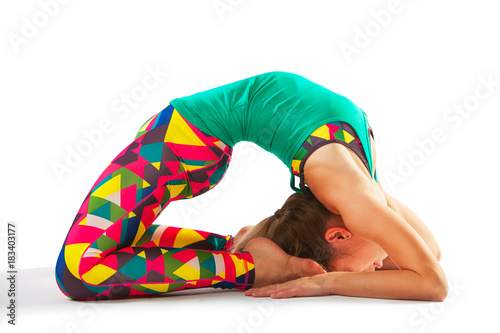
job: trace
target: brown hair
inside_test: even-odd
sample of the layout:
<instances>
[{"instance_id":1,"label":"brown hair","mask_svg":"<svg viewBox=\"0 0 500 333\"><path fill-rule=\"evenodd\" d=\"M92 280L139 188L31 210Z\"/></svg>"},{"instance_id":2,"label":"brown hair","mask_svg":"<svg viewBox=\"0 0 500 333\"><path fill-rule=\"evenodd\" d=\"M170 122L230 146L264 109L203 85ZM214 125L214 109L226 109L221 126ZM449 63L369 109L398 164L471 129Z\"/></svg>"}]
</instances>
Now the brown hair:
<instances>
[{"instance_id":1,"label":"brown hair","mask_svg":"<svg viewBox=\"0 0 500 333\"><path fill-rule=\"evenodd\" d=\"M330 245L325 238L325 233L328 228L334 226L341 226L345 227L340 216L331 212L327 209L311 194L293 193L286 201L282 207L275 212L275 214L265 219L254 227L235 244L234 248L234 252L240 252L245 248L249 241L257 237L263 237L271 240L279 246L287 254L298 257L312 259L319 263L328 271L332 271L333 267L329 266L328 263L333 257L340 254L334 252Z\"/></svg>"}]
</instances>

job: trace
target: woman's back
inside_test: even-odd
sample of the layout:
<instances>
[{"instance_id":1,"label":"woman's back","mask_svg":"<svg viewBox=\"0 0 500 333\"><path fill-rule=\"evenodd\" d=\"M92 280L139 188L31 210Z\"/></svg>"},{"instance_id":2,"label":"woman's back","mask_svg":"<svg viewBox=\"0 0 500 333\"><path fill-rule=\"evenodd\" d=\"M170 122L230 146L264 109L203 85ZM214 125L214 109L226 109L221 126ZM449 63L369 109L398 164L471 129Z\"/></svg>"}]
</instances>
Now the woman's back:
<instances>
[{"instance_id":1,"label":"woman's back","mask_svg":"<svg viewBox=\"0 0 500 333\"><path fill-rule=\"evenodd\" d=\"M294 155L308 136L319 126L332 121L343 121L350 124L356 131L368 157L368 164L372 165L366 116L352 101L298 75L284 72L268 72L188 96L172 100L171 104L189 121L199 129L221 140L232 147L239 141L251 141L277 156L289 169Z\"/></svg>"}]
</instances>

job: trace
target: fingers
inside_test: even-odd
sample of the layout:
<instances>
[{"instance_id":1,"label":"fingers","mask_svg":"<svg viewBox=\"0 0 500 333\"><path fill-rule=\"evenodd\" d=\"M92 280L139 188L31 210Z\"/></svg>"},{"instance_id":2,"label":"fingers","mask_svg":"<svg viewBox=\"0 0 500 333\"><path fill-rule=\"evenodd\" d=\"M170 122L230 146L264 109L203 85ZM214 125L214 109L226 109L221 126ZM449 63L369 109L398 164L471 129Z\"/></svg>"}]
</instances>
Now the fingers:
<instances>
[{"instance_id":1,"label":"fingers","mask_svg":"<svg viewBox=\"0 0 500 333\"><path fill-rule=\"evenodd\" d=\"M313 277L305 277L279 284L275 284L262 287L252 288L245 292L245 296L260 297L282 298L299 297L324 296L330 295L329 290L325 286L325 282L329 277L326 275L321 274Z\"/></svg>"}]
</instances>

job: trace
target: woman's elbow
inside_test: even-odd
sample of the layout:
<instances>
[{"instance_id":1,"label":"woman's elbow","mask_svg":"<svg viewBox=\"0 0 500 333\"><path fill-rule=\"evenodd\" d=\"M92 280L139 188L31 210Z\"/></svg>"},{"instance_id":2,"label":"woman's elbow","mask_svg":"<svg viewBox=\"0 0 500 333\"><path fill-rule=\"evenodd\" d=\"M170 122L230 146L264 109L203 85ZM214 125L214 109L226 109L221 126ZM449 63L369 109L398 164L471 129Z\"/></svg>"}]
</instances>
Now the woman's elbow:
<instances>
[{"instance_id":1,"label":"woman's elbow","mask_svg":"<svg viewBox=\"0 0 500 333\"><path fill-rule=\"evenodd\" d=\"M434 301L441 302L445 300L448 294L448 284L446 283L442 284L441 284L435 287L435 289L432 295L432 299L430 300Z\"/></svg>"},{"instance_id":2,"label":"woman's elbow","mask_svg":"<svg viewBox=\"0 0 500 333\"><path fill-rule=\"evenodd\" d=\"M427 284L426 291L425 300L441 302L445 300L448 294L448 283L445 277L440 277L442 278L433 279L435 280L431 283Z\"/></svg>"}]
</instances>

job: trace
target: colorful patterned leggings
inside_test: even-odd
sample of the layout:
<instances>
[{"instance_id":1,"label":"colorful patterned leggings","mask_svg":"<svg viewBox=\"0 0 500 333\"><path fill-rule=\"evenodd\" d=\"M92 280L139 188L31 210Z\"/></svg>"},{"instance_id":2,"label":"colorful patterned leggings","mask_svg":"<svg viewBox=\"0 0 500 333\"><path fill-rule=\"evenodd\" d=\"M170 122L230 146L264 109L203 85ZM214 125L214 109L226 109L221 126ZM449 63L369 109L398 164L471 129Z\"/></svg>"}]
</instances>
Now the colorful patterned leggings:
<instances>
[{"instance_id":1,"label":"colorful patterned leggings","mask_svg":"<svg viewBox=\"0 0 500 333\"><path fill-rule=\"evenodd\" d=\"M169 104L166 108L148 120L139 131L134 141L115 157L97 180L86 197L74 220L60 252L55 271L58 286L65 295L73 299L87 300L150 296L177 290L206 287L246 289L252 286L255 275L252 257L249 252L231 253L233 237L219 235L209 232L152 224L168 204L176 200L195 197L209 190L219 183L226 171L231 158L232 148L219 140L202 132L187 121Z\"/></svg>"}]
</instances>

